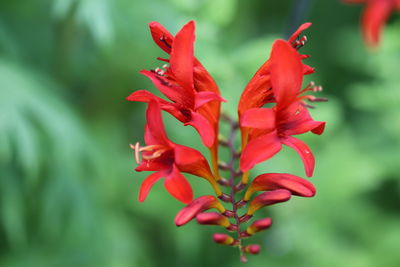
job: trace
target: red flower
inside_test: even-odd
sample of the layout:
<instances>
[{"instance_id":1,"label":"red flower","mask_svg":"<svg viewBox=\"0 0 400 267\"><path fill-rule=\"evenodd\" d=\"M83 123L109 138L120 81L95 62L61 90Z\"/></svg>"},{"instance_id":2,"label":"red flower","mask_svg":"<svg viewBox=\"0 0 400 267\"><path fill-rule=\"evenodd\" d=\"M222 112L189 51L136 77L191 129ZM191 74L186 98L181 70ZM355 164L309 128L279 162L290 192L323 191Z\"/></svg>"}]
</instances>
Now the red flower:
<instances>
[{"instance_id":1,"label":"red flower","mask_svg":"<svg viewBox=\"0 0 400 267\"><path fill-rule=\"evenodd\" d=\"M400 0L344 0L344 2L351 3L365 3L366 6L363 12L362 19L362 30L365 43L370 47L375 47L379 45L380 38L381 32L385 23L388 19L390 15L393 10L400 10Z\"/></svg>"},{"instance_id":2,"label":"red flower","mask_svg":"<svg viewBox=\"0 0 400 267\"><path fill-rule=\"evenodd\" d=\"M275 96L272 90L271 77L271 58L265 62L259 69L247 85L242 94L240 100L238 108L239 119L245 111L251 108L257 108L261 107L266 104L276 102ZM306 37L296 40L301 33L303 31L308 28L313 24L309 23L303 23L289 39L286 43L298 49L304 45L306 40ZM310 74L314 72L314 69L307 65L302 64L303 72L305 74ZM299 55L300 59L308 58L308 55ZM278 61L280 56L278 55ZM272 58L272 52L271 55Z\"/></svg>"},{"instance_id":3,"label":"red flower","mask_svg":"<svg viewBox=\"0 0 400 267\"><path fill-rule=\"evenodd\" d=\"M145 90L139 90L130 95L127 99L131 101L137 101L148 102L154 99L158 100L162 109L170 113L186 125L190 125L198 131L205 146L211 148L217 139L219 114L220 110L220 102L224 101L220 96L218 88L212 78L198 60L194 57L193 46L195 38L195 23L191 21L184 26L174 37L157 22L150 23L150 27L153 39L158 45L162 49L170 55L170 59L159 59L170 63L170 66L165 65L163 70L158 68L150 71L142 70L141 73L151 79L154 84L171 102L166 101Z\"/></svg>"},{"instance_id":4,"label":"red flower","mask_svg":"<svg viewBox=\"0 0 400 267\"><path fill-rule=\"evenodd\" d=\"M251 108L245 111L240 119L241 126L245 132L249 130L249 142L245 147L241 156L241 170L245 172L249 171L254 165L270 158L280 151L283 144L293 148L302 158L305 168L307 176L312 176L314 168L314 158L312 152L304 142L291 136L305 133L311 131L316 134L322 134L325 124L324 122L313 121L302 99L317 100L313 95L300 96L304 92L317 89L312 85L300 91L305 70L301 62L301 57L295 49L287 42L283 40L277 40L273 46L268 70L271 87L271 102L277 102L273 108Z\"/></svg>"},{"instance_id":5,"label":"red flower","mask_svg":"<svg viewBox=\"0 0 400 267\"><path fill-rule=\"evenodd\" d=\"M139 153L142 152L142 160L136 168L135 171L156 171L145 179L141 186L139 196L139 201L144 201L147 196L149 191L155 182L164 177L165 178L164 185L168 192L174 197L184 203L190 203L193 198L193 193L190 185L181 172L189 173L206 179L218 190L218 186L215 186L215 181L208 164L205 158L197 150L171 142L166 135L161 115L161 110L158 101L150 101L148 107L146 114L147 123L145 127L145 141L147 146L141 148L138 143L131 148L135 149L137 162L139 162ZM221 192L216 193L221 195Z\"/></svg>"}]
</instances>

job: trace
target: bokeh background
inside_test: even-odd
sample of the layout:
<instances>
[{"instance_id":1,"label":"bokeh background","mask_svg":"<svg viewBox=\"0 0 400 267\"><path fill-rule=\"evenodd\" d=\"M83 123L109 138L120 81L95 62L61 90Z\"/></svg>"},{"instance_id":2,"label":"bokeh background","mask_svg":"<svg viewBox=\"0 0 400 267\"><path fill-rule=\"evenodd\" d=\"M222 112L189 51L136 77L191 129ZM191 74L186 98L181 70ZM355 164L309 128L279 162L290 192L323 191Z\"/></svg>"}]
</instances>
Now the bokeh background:
<instances>
[{"instance_id":1,"label":"bokeh background","mask_svg":"<svg viewBox=\"0 0 400 267\"><path fill-rule=\"evenodd\" d=\"M339 1L207 0L49 0L11 1L1 0L0 8L0 266L144 266L242 266L235 249L214 244L211 239L212 232L224 231L215 227L200 226L193 222L181 228L174 227L173 218L182 205L165 192L161 182L156 185L144 203L138 203L137 196L140 184L146 174L134 173L135 161L129 144L143 139L145 104L128 102L124 98L137 89L157 90L138 71L163 65L154 58L165 55L152 41L146 23L157 20L174 33L190 19L197 20L196 55L214 77L228 102L222 108L233 116L241 92L253 74L268 57L273 39L285 37L302 22L310 21L315 24L306 33L309 41L302 52L313 55L307 62L316 69L316 73L306 78L324 87L323 97L329 97L329 102L317 104L312 112L314 119L327 121L326 133L321 136L307 135L302 138L311 145L317 160L316 171L312 180L319 191L313 199L296 198L260 212L260 216L272 216L275 226L253 239L262 245L262 255L249 257L248 266L344 266L358 267L379 266L400 266L400 87L400 15L394 15L386 26L380 50L369 52L362 42L359 29L359 17L362 7L345 5ZM255 172L284 171L304 176L301 161L293 151L286 149L275 160L258 166ZM168 134L173 141L201 148L199 139L192 128L182 126L165 114ZM208 185L200 179L189 177L197 195L210 191Z\"/></svg>"}]
</instances>

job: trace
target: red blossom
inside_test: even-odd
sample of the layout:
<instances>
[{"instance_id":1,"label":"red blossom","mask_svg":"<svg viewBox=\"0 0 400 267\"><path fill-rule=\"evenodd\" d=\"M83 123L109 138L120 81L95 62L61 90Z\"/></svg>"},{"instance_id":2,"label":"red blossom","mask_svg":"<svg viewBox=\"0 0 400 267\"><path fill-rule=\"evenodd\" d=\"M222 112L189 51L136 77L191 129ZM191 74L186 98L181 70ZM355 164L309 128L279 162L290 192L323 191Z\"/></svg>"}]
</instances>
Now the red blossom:
<instances>
[{"instance_id":1,"label":"red blossom","mask_svg":"<svg viewBox=\"0 0 400 267\"><path fill-rule=\"evenodd\" d=\"M139 90L130 95L127 99L131 101L135 101L148 102L156 98L160 103L162 109L170 113L175 117L186 125L190 125L198 131L204 145L210 148L214 145L217 138L220 102L225 100L220 97L219 90L214 81L202 65L194 56L193 48L195 37L195 25L193 21L188 23L173 37L163 26L156 22L149 23L152 36L158 46L170 55L170 59L159 59L168 62L170 66L164 65L164 70L158 68L150 71L142 69L141 73L149 78L153 83L171 102L164 100L145 90Z\"/></svg>"},{"instance_id":2,"label":"red blossom","mask_svg":"<svg viewBox=\"0 0 400 267\"><path fill-rule=\"evenodd\" d=\"M206 159L197 150L171 142L166 135L161 115L160 107L157 101L149 101L148 108L146 114L147 123L145 127L145 147L140 147L138 143L131 148L135 149L137 161L139 162L139 152L142 152L142 160L136 168L135 171L156 171L145 179L141 186L139 196L139 201L145 201L149 191L155 182L164 177L165 179L164 183L165 187L170 194L183 203L190 203L193 198L192 188L181 172L189 173L206 179L215 185L215 182Z\"/></svg>"},{"instance_id":3,"label":"red blossom","mask_svg":"<svg viewBox=\"0 0 400 267\"><path fill-rule=\"evenodd\" d=\"M301 91L304 72L301 61L301 57L293 47L287 42L283 40L277 40L274 44L271 53L269 71L271 91L271 96L276 105L272 108L265 108L257 107L247 109L242 115L240 119L241 126L248 135L249 142L245 147L241 157L241 170L245 172L251 169L256 164L269 159L281 150L282 145L286 145L294 149L302 158L307 176L312 176L314 168L314 157L311 151L305 143L291 136L305 133L310 131L316 134L322 134L326 122L318 122L313 120L310 115L303 100L308 99L313 101L317 99L313 96L309 95L301 96L304 92L315 90L316 87L310 86Z\"/></svg>"},{"instance_id":4,"label":"red blossom","mask_svg":"<svg viewBox=\"0 0 400 267\"><path fill-rule=\"evenodd\" d=\"M244 90L239 101L238 112L240 118L245 111L252 108L258 108L268 103L272 103L276 102L271 82L271 67L273 59L272 60L273 55L278 56L277 61L283 58L277 53L272 49L270 59L265 62L258 70L247 85ZM280 40L285 42L289 45L297 49L304 45L307 39L304 37L300 38L300 40L296 40L302 32L308 28L313 24L310 23L304 23L298 28L294 34L290 37L288 41ZM314 72L314 69L307 65L301 64L302 69L304 74L310 74ZM299 58L303 59L308 58L308 56L297 53Z\"/></svg>"},{"instance_id":5,"label":"red blossom","mask_svg":"<svg viewBox=\"0 0 400 267\"><path fill-rule=\"evenodd\" d=\"M372 48L376 47L379 45L381 33L385 24L389 17L391 13L395 10L400 11L400 0L343 0L344 2L349 3L364 3L366 6L363 12L361 22L363 36L365 41L366 45Z\"/></svg>"}]
</instances>

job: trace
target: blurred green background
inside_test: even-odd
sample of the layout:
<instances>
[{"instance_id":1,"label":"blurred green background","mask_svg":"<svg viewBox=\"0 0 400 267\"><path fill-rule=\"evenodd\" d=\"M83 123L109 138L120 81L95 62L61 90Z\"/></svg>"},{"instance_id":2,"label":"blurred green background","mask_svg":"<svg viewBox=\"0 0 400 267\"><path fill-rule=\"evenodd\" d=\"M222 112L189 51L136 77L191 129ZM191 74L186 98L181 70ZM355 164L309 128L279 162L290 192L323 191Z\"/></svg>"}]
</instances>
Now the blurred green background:
<instances>
[{"instance_id":1,"label":"blurred green background","mask_svg":"<svg viewBox=\"0 0 400 267\"><path fill-rule=\"evenodd\" d=\"M137 89L157 90L138 71L163 65L154 58L165 55L152 41L147 23L156 20L174 33L188 21L194 19L197 25L196 55L214 77L228 102L222 108L233 116L241 92L253 74L269 55L269 50L274 39L283 37L302 22L310 21L315 24L306 33L309 41L302 52L313 55L306 62L316 68L316 73L307 78L324 87L323 97L329 97L329 103L318 103L312 113L315 119L327 121L327 132L320 137L313 135L303 136L313 150L317 160L316 171L312 180L319 193L312 199L294 198L289 202L266 209L258 216L272 216L275 226L250 241L262 244L262 254L250 257L247 266L400 266L400 161L400 16L394 15L386 28L380 49L372 54L366 50L360 36L359 17L362 7L344 5L338 1L210 0L49 0L11 1L1 0L0 8L0 266L241 266L236 249L213 244L211 233L224 231L216 227L198 226L194 221L181 228L174 227L173 218L182 205L167 194L160 181L153 189L145 203L137 203L138 188L146 174L132 171L136 164L129 144L143 139L145 104L128 102L124 98ZM254 174L271 171L284 171L304 176L301 161L293 151L286 149L273 160L257 167ZM169 137L176 142L200 146L198 137L192 128L182 126L164 113ZM197 195L210 192L209 186L200 179L189 177ZM309 6L303 9L297 5L308 2Z\"/></svg>"}]
</instances>

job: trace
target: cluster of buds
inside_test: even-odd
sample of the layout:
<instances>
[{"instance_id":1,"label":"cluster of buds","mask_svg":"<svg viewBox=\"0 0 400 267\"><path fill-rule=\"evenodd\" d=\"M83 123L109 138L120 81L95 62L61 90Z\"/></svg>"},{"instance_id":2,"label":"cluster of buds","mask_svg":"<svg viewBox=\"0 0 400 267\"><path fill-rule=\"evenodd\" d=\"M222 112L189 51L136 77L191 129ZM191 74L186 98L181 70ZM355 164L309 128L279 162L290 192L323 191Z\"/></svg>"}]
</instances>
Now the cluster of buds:
<instances>
[{"instance_id":1,"label":"cluster of buds","mask_svg":"<svg viewBox=\"0 0 400 267\"><path fill-rule=\"evenodd\" d=\"M254 213L264 207L287 201L293 196L312 197L316 192L314 186L303 178L287 173L265 173L252 178L249 173L256 165L273 157L281 150L283 145L293 148L300 156L304 164L306 176L312 177L314 169L314 156L306 143L292 136L310 132L321 135L326 123L313 120L308 111L310 105L306 102L326 101L308 93L319 92L322 88L311 83L302 90L303 76L314 72L313 68L303 64L302 60L309 57L298 52L308 38L298 36L312 24L305 23L287 40L276 40L273 45L270 57L259 69L243 91L238 107L238 121L220 112L221 102L225 102L215 82L205 68L194 56L195 24L191 20L174 36L157 22L150 23L151 34L157 45L168 54L169 58L157 58L167 64L160 69L142 71L169 101L161 98L145 90L136 91L127 98L130 101L147 102L148 106L146 114L145 139L146 146L132 145L138 165L135 171L154 171L143 182L140 188L139 201L144 201L154 183L163 177L166 190L174 197L187 205L176 215L175 222L176 226L182 226L194 219L201 225L215 225L226 229L229 233L215 233L213 239L216 243L239 248L241 261L246 261L246 254L259 254L260 246L256 244L244 244L246 239L272 225L272 218L265 218L252 221ZM210 151L210 163L198 150L171 142L165 132L161 112L166 111L184 124L192 126L198 133L203 143ZM211 186L215 195L205 195L193 199L193 190L182 173L188 173L206 180ZM223 137L219 132L219 120L228 124L230 128L228 137ZM227 149L230 158L225 161L220 160L218 151L221 147ZM241 137L241 146L237 149L234 136L240 131ZM264 107L267 103L270 107Z\"/></svg>"}]
</instances>

